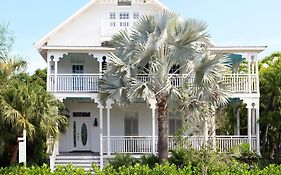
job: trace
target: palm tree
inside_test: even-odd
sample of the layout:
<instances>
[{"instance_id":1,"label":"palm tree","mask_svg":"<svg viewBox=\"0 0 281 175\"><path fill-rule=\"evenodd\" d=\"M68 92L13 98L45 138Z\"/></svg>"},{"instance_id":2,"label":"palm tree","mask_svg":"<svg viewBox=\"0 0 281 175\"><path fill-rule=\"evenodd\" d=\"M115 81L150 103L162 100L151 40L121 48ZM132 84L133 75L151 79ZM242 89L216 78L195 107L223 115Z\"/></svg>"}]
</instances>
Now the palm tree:
<instances>
[{"instance_id":1,"label":"palm tree","mask_svg":"<svg viewBox=\"0 0 281 175\"><path fill-rule=\"evenodd\" d=\"M168 105L170 101L182 99L190 99L199 96L199 99L207 100L202 92L211 93L209 98L216 97L220 102L226 100L217 98L222 96L216 94L219 88L218 82L216 82L217 78L221 72L220 68L225 69L224 60L219 56L213 55L207 51L207 45L210 44L209 40L209 36L206 31L206 24L193 19L183 20L178 16L169 12L163 12L163 14L143 16L133 28L131 32L124 30L121 31L113 37L112 43L116 50L109 55L109 65L104 77L100 82L101 93L100 94L100 100L104 102L108 99L112 99L118 104L125 104L132 103L141 98L147 101L152 98L157 101L158 113L158 141L159 163L168 158ZM186 83L179 84L174 82L178 78L186 80ZM140 74L144 74L144 78L149 81L144 81L140 79ZM190 82L192 78L195 82ZM191 83L196 84L190 86ZM183 89L185 93L182 93Z\"/></svg>"},{"instance_id":2,"label":"palm tree","mask_svg":"<svg viewBox=\"0 0 281 175\"><path fill-rule=\"evenodd\" d=\"M65 117L58 114L58 108L62 104L59 102L45 90L45 87L41 86L35 81L31 83L28 75L25 75L29 78L24 79L19 76L19 73L23 73L26 66L26 62L21 57L11 54L11 50L14 40L12 34L8 32L8 25L0 25L0 127L0 154L8 150L10 159L10 163L16 162L18 148L17 137L22 136L23 130L27 130L27 135L30 141L31 141L35 138L38 138L40 134L45 140L51 136L57 137L61 128L67 124Z\"/></svg>"},{"instance_id":3,"label":"palm tree","mask_svg":"<svg viewBox=\"0 0 281 175\"><path fill-rule=\"evenodd\" d=\"M66 118L58 114L58 108L59 103L54 97L47 93L44 88L35 83L24 82L14 78L8 88L4 89L0 94L2 99L0 105L1 117L2 121L5 125L10 126L10 131L14 133L17 137L22 135L23 131L26 130L28 138L32 141L38 133L45 135L45 140L51 136L57 137L60 131L58 127L66 125ZM11 163L15 162L16 160L18 149L18 143L14 139L11 145L10 143L10 157Z\"/></svg>"}]
</instances>

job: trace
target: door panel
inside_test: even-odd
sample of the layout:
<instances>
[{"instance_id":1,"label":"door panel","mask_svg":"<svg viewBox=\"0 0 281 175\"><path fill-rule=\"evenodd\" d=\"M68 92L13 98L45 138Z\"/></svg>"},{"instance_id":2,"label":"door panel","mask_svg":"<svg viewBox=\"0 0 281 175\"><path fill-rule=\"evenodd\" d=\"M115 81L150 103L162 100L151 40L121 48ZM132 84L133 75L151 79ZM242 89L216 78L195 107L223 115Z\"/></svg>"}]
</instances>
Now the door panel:
<instances>
[{"instance_id":1,"label":"door panel","mask_svg":"<svg viewBox=\"0 0 281 175\"><path fill-rule=\"evenodd\" d=\"M73 146L75 151L89 151L91 148L91 144L90 127L90 119L88 118L74 118L73 125Z\"/></svg>"}]
</instances>

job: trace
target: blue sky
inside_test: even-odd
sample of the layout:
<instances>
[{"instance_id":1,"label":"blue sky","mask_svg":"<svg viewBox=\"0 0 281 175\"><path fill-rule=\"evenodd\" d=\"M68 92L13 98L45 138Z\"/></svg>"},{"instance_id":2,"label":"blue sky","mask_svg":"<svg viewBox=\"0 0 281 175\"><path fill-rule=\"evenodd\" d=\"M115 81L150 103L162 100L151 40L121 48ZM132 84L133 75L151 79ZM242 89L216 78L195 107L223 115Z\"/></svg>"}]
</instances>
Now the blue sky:
<instances>
[{"instance_id":1,"label":"blue sky","mask_svg":"<svg viewBox=\"0 0 281 175\"><path fill-rule=\"evenodd\" d=\"M265 45L269 46L267 50L260 55L260 59L274 51L281 51L281 9L281 0L161 0L164 4L184 18L196 18L204 21L209 25L208 29L213 41L218 45ZM46 67L46 63L37 52L33 45L38 40L91 0L49 0L45 1L35 0L6 0L1 3L0 8L0 22L10 22L10 28L13 32L16 38L16 42L14 46L14 52L24 56L29 62L28 72L32 72L38 68L42 68Z\"/></svg>"}]
</instances>

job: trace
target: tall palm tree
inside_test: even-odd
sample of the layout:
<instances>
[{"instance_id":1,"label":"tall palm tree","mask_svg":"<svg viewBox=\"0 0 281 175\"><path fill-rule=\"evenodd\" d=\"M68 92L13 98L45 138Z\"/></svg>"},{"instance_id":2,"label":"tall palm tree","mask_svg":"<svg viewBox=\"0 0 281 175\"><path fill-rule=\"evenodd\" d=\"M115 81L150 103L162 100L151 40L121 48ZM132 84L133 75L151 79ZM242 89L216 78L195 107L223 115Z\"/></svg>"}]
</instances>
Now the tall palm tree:
<instances>
[{"instance_id":1,"label":"tall palm tree","mask_svg":"<svg viewBox=\"0 0 281 175\"><path fill-rule=\"evenodd\" d=\"M185 20L174 14L166 11L161 14L143 16L131 31L123 30L113 37L112 43L116 50L109 55L109 65L104 77L100 82L101 93L100 94L100 100L104 102L108 99L112 99L118 104L125 104L132 103L141 98L147 101L152 98L157 101L158 113L158 143L159 163L168 158L168 105L170 101L181 99L187 99L199 96L200 100L205 98L203 92L208 92L215 91L208 97L223 97L217 95L218 86L217 77L220 72L220 68L225 68L224 61L220 56L213 55L206 50L209 43L209 36L206 31L206 24L193 19ZM177 78L183 79L186 83L175 83ZM220 99L216 98L219 102L224 101L224 98ZM139 78L142 73L143 79ZM195 80L190 82L191 78ZM191 82L195 84L190 86ZM185 93L182 93L183 89Z\"/></svg>"}]
</instances>

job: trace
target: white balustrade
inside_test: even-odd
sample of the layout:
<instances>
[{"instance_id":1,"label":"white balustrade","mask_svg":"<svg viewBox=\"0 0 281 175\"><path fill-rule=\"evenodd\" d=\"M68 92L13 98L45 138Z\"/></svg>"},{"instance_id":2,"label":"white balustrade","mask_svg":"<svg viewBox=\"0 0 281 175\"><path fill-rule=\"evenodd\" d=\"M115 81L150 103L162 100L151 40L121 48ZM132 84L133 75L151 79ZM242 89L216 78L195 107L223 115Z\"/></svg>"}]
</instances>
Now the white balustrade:
<instances>
[{"instance_id":1,"label":"white balustrade","mask_svg":"<svg viewBox=\"0 0 281 175\"><path fill-rule=\"evenodd\" d=\"M57 74L57 87L55 87L55 75L49 75L48 91L53 92L98 92L99 88L98 87L98 81L101 75L102 74ZM256 75L250 75L251 79L249 84L249 77L247 74L226 74L222 79L223 83L229 88L230 92L235 93L257 93L257 79ZM177 87L181 86L185 83L186 85L191 86L194 81L194 77L188 78L188 76L184 74L170 74L170 81L173 86ZM153 79L153 75L145 74L140 74L136 77L142 82L154 81ZM250 90L249 92L249 85L251 85Z\"/></svg>"},{"instance_id":2,"label":"white balustrade","mask_svg":"<svg viewBox=\"0 0 281 175\"><path fill-rule=\"evenodd\" d=\"M98 83L100 74L61 74L57 75L57 87L55 87L55 75L50 75L49 78L49 84L48 91L55 92L53 91L60 92L97 92L98 90Z\"/></svg>"},{"instance_id":3,"label":"white balustrade","mask_svg":"<svg viewBox=\"0 0 281 175\"><path fill-rule=\"evenodd\" d=\"M152 153L152 137L150 136L111 136L111 153ZM221 152L229 152L233 146L238 145L244 143L248 143L248 139L247 136L216 136L217 150ZM183 137L183 140L177 142L175 137L169 137L168 144L169 150L171 150L178 147L178 146L182 146L186 148L191 147L195 149L200 149L204 144L204 137L202 136L194 136L190 137ZM256 150L256 138L254 135L251 140L252 150ZM107 137L103 137L104 144L104 152L107 152ZM155 145L156 149L156 153L158 151L157 146L158 138L156 137L156 141Z\"/></svg>"}]
</instances>

